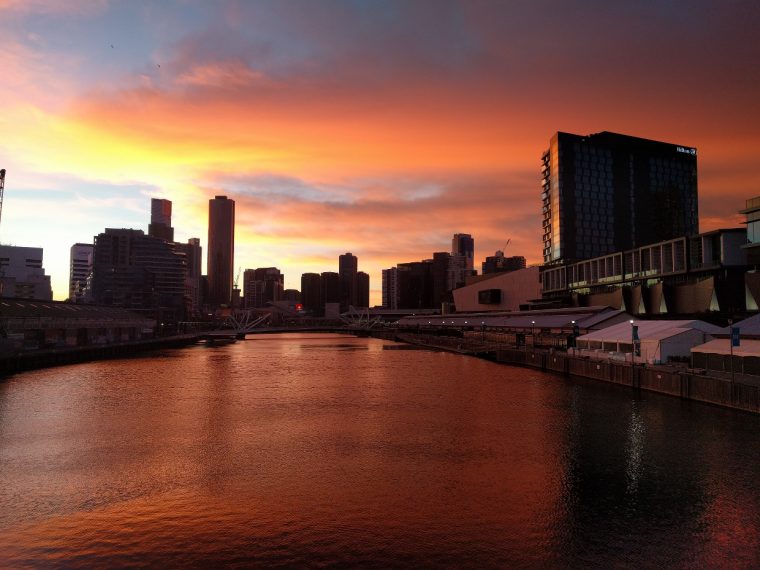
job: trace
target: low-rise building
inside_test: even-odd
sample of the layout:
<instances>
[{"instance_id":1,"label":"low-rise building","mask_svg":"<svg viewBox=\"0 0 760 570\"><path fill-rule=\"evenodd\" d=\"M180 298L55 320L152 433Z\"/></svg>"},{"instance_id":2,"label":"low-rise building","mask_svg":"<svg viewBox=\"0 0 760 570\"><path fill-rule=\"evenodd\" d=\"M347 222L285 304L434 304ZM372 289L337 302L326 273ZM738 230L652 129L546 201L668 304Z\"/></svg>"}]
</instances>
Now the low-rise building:
<instances>
[{"instance_id":1,"label":"low-rise building","mask_svg":"<svg viewBox=\"0 0 760 570\"><path fill-rule=\"evenodd\" d=\"M509 272L493 273L469 278L467 285L454 290L453 295L457 312L494 311L513 311L520 310L521 306L531 300L541 296L541 289L539 268L536 266Z\"/></svg>"}]
</instances>

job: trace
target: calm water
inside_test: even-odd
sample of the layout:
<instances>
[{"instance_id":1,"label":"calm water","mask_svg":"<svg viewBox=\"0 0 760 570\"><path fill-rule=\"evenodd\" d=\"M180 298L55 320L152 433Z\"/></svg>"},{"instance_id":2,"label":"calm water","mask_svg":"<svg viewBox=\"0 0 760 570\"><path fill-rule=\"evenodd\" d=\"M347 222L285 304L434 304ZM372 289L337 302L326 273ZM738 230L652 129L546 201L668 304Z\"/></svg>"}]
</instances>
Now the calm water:
<instances>
[{"instance_id":1,"label":"calm water","mask_svg":"<svg viewBox=\"0 0 760 570\"><path fill-rule=\"evenodd\" d=\"M143 358L78 365L23 374L0 383L0 567L151 565L155 566L256 565L487 566L760 567L760 421L758 417L597 383L572 382L559 377L445 353L384 349L391 343L350 337L280 335L217 348L194 347Z\"/></svg>"}]
</instances>

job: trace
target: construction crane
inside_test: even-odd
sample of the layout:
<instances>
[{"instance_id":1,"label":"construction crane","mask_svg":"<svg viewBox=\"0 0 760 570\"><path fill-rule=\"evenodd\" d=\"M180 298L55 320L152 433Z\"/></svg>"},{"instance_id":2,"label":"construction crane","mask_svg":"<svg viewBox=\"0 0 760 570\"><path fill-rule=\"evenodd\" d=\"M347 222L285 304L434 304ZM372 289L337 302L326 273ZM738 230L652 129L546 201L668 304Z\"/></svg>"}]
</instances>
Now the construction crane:
<instances>
[{"instance_id":1,"label":"construction crane","mask_svg":"<svg viewBox=\"0 0 760 570\"><path fill-rule=\"evenodd\" d=\"M5 178L6 170L4 169L0 169L0 219L1 221L4 189Z\"/></svg>"},{"instance_id":2,"label":"construction crane","mask_svg":"<svg viewBox=\"0 0 760 570\"><path fill-rule=\"evenodd\" d=\"M242 268L243 267L239 267L235 278L234 281L234 289L238 289L239 280Z\"/></svg>"}]
</instances>

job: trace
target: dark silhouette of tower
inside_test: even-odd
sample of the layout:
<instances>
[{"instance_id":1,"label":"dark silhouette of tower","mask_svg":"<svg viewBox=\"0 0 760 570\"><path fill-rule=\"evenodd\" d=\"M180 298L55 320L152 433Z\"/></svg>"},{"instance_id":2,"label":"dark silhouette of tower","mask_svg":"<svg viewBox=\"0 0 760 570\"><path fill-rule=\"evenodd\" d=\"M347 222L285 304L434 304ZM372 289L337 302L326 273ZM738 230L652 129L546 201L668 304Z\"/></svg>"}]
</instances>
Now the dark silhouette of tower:
<instances>
[{"instance_id":1,"label":"dark silhouette of tower","mask_svg":"<svg viewBox=\"0 0 760 570\"><path fill-rule=\"evenodd\" d=\"M348 252L339 256L340 294L340 300L341 310L344 311L348 309L349 305L357 306L357 276L358 262L357 257Z\"/></svg>"},{"instance_id":2,"label":"dark silhouette of tower","mask_svg":"<svg viewBox=\"0 0 760 570\"><path fill-rule=\"evenodd\" d=\"M213 306L230 304L233 281L234 251L235 202L224 196L217 196L209 201L209 220L207 270L208 282L208 304Z\"/></svg>"},{"instance_id":3,"label":"dark silhouette of tower","mask_svg":"<svg viewBox=\"0 0 760 570\"><path fill-rule=\"evenodd\" d=\"M149 226L149 236L158 238L168 242L174 242L174 230L171 225L172 205L171 200L153 198L151 201L151 220Z\"/></svg>"}]
</instances>

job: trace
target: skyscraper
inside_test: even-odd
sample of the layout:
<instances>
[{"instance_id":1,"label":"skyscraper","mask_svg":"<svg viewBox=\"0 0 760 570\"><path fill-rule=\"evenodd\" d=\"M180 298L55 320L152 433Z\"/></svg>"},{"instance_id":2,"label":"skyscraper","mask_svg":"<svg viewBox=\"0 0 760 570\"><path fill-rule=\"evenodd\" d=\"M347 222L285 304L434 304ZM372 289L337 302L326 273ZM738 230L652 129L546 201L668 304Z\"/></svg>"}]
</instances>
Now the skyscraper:
<instances>
[{"instance_id":1,"label":"skyscraper","mask_svg":"<svg viewBox=\"0 0 760 570\"><path fill-rule=\"evenodd\" d=\"M322 279L320 275L315 273L303 273L301 279L301 296L304 310L315 316L322 316L324 312L324 307L322 297Z\"/></svg>"},{"instance_id":2,"label":"skyscraper","mask_svg":"<svg viewBox=\"0 0 760 570\"><path fill-rule=\"evenodd\" d=\"M93 252L93 244L76 243L71 247L70 254L69 300L73 303L79 303L83 301L84 293L88 278L92 270Z\"/></svg>"},{"instance_id":3,"label":"skyscraper","mask_svg":"<svg viewBox=\"0 0 760 570\"><path fill-rule=\"evenodd\" d=\"M543 257L545 263L588 259L686 235L698 234L697 173L696 149L608 132L583 136L559 132L552 137L549 149L542 155Z\"/></svg>"},{"instance_id":4,"label":"skyscraper","mask_svg":"<svg viewBox=\"0 0 760 570\"><path fill-rule=\"evenodd\" d=\"M452 248L451 252L452 256L460 255L465 257L465 268L471 272L474 268L474 240L470 234L457 233L453 235L452 244Z\"/></svg>"},{"instance_id":5,"label":"skyscraper","mask_svg":"<svg viewBox=\"0 0 760 570\"><path fill-rule=\"evenodd\" d=\"M153 198L151 201L151 221L149 225L149 236L158 238L170 242L174 241L174 230L171 224L172 202L165 199L159 199Z\"/></svg>"},{"instance_id":6,"label":"skyscraper","mask_svg":"<svg viewBox=\"0 0 760 570\"><path fill-rule=\"evenodd\" d=\"M357 282L357 293L356 306L363 308L369 308L370 290L370 275L362 271L358 271L356 280Z\"/></svg>"},{"instance_id":7,"label":"skyscraper","mask_svg":"<svg viewBox=\"0 0 760 570\"><path fill-rule=\"evenodd\" d=\"M235 202L224 196L217 196L209 201L208 252L207 260L208 296L208 303L212 306L226 305L230 303L233 281L234 254Z\"/></svg>"},{"instance_id":8,"label":"skyscraper","mask_svg":"<svg viewBox=\"0 0 760 570\"><path fill-rule=\"evenodd\" d=\"M350 305L357 306L357 274L358 262L357 257L348 252L339 256L340 294L341 311L347 310Z\"/></svg>"}]
</instances>

